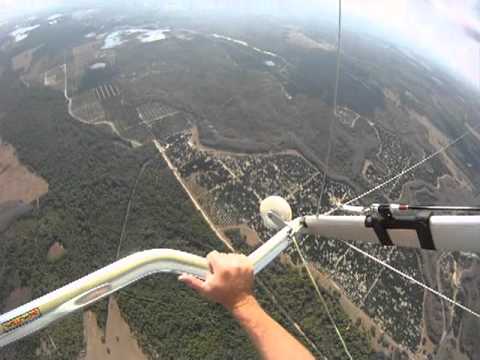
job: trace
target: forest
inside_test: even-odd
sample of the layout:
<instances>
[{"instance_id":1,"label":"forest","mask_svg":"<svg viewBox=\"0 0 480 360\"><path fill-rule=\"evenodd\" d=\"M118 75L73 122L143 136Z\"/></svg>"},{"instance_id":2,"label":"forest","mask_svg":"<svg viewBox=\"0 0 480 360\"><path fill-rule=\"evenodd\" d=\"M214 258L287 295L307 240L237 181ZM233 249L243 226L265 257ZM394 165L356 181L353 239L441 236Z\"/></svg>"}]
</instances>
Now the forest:
<instances>
[{"instance_id":1,"label":"forest","mask_svg":"<svg viewBox=\"0 0 480 360\"><path fill-rule=\"evenodd\" d=\"M26 88L6 72L3 77L10 77L10 88L0 90L0 105L6 114L0 125L1 139L15 147L20 161L49 182L49 192L29 214L23 216L0 235L0 298L3 302L16 287L30 288L33 299L116 260L119 249L121 257L141 249L169 247L204 255L213 250L226 250L200 216L152 144L133 149L105 129L80 124L68 116L62 94L42 88ZM146 279L116 294L123 315L131 326L145 353L152 358L177 359L256 359L257 355L247 337L224 310L217 305L208 303L178 282L175 277L162 275ZM330 359L345 359L332 327L303 271L297 265L278 261L258 277L256 291L260 301L271 314L303 341L291 324L292 319L299 323L308 338L319 348L318 352L306 343L318 357L326 356ZM37 334L1 350L0 359L76 359L85 347L81 314L75 314ZM325 294L339 326L355 359L368 359L371 353L367 337L349 321L334 298ZM65 256L55 261L47 261L48 249L57 241L65 248ZM238 232L229 233L238 251L250 252ZM57 349L49 355L39 350L47 336L54 340ZM92 308L98 313L100 325L104 324L106 307L104 302ZM133 202L129 216L125 214L130 196ZM126 234L122 239L121 230L126 220Z\"/></svg>"}]
</instances>

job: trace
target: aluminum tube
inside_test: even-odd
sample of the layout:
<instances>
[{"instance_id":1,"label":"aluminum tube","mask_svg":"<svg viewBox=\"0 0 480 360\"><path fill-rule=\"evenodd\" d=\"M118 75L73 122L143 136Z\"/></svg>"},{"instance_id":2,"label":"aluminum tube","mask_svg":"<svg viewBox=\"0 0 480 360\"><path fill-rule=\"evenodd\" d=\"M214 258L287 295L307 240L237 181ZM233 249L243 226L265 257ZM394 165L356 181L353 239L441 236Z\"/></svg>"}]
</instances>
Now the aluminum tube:
<instances>
[{"instance_id":1,"label":"aluminum tube","mask_svg":"<svg viewBox=\"0 0 480 360\"><path fill-rule=\"evenodd\" d=\"M480 252L480 216L464 215L457 216L432 216L430 219L430 228L432 235L434 245L436 250L445 251ZM365 216L313 216L304 217L306 226L305 232L311 234L339 240L366 242L379 244L380 242L373 229L365 227ZM421 244L415 230L408 230L399 229L397 230L388 230L391 239L393 244L402 247L408 247L421 248Z\"/></svg>"},{"instance_id":2,"label":"aluminum tube","mask_svg":"<svg viewBox=\"0 0 480 360\"><path fill-rule=\"evenodd\" d=\"M188 273L204 279L209 270L207 260L202 257L179 251L166 249L155 249L136 253L119 260L84 277L0 316L0 347L4 346L35 332L66 316L91 304L149 275L156 273ZM255 273L259 272L281 253L289 244L289 235L290 228L286 227L279 232L249 256L254 266Z\"/></svg>"},{"instance_id":3,"label":"aluminum tube","mask_svg":"<svg viewBox=\"0 0 480 360\"><path fill-rule=\"evenodd\" d=\"M480 253L480 216L473 216L466 215L462 216L432 216L430 220L430 225L433 239L436 248L441 250L452 251L473 252Z\"/></svg>"}]
</instances>

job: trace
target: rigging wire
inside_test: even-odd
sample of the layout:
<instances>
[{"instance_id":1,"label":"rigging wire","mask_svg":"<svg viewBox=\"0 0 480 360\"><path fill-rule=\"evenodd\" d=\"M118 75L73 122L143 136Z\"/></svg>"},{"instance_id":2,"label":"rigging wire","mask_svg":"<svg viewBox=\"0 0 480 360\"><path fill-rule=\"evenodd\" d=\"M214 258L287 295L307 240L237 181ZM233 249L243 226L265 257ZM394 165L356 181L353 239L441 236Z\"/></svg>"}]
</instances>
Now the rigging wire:
<instances>
[{"instance_id":1,"label":"rigging wire","mask_svg":"<svg viewBox=\"0 0 480 360\"><path fill-rule=\"evenodd\" d=\"M275 296L275 292L267 286L260 276L257 275L256 280L262 287L265 292L269 295L272 302L277 308L280 313L296 330L304 339L315 351L321 358L321 359L328 360L328 359L320 350L313 341L307 335L294 319L293 319L278 301Z\"/></svg>"},{"instance_id":2,"label":"rigging wire","mask_svg":"<svg viewBox=\"0 0 480 360\"><path fill-rule=\"evenodd\" d=\"M468 128L464 133L438 150L406 169L391 178L356 197L342 204L337 205L336 207L325 213L322 215L330 215L340 209L345 205L348 205L360 200L369 195L381 189L392 182L415 170L428 161L444 152L462 140L471 133ZM351 244L347 242L343 242L352 249L374 261L404 278L412 282L444 300L454 305L480 319L480 314L472 310L463 304L459 303L438 291L434 289L387 263ZM474 129L478 128L480 124L479 124L472 128Z\"/></svg>"},{"instance_id":3,"label":"rigging wire","mask_svg":"<svg viewBox=\"0 0 480 360\"><path fill-rule=\"evenodd\" d=\"M337 45L336 72L334 94L333 115L334 115L330 122L329 131L328 145L326 161L323 177L322 185L322 189L318 199L316 215L319 215L324 194L327 180L327 174L329 170L329 164L332 148L332 140L333 128L337 114L337 104L339 84L340 69L341 59L341 51L342 29L342 0L339 0L338 5L338 22Z\"/></svg>"},{"instance_id":4,"label":"rigging wire","mask_svg":"<svg viewBox=\"0 0 480 360\"><path fill-rule=\"evenodd\" d=\"M321 215L330 215L340 209L345 205L349 205L360 200L369 195L381 189L387 185L409 173L415 170L428 161L437 156L441 154L462 140L471 133L468 128L464 133L438 150L426 157L404 170L389 179L365 192L358 196L344 203L341 203L332 209ZM479 124L472 128L474 129L478 128L480 124Z\"/></svg>"},{"instance_id":5,"label":"rigging wire","mask_svg":"<svg viewBox=\"0 0 480 360\"><path fill-rule=\"evenodd\" d=\"M322 215L330 215L340 209L345 205L349 205L360 200L369 195L381 189L392 182L415 170L433 158L443 153L451 147L458 143L470 134L470 130L468 128L464 133L441 148L428 156L424 157L423 159L389 179L367 191L356 197L342 204L337 205L336 207L325 213ZM392 271L406 279L414 283L435 295L446 301L480 319L480 314L434 289L387 263L364 251L352 244L345 242L347 246ZM472 128L477 129L480 125L480 123Z\"/></svg>"},{"instance_id":6,"label":"rigging wire","mask_svg":"<svg viewBox=\"0 0 480 360\"><path fill-rule=\"evenodd\" d=\"M342 7L341 0L339 0L338 23L337 53L336 72L334 95L334 117L330 123L329 132L329 141L325 168L321 192L318 199L316 215L319 215L325 191L330 158L332 149L332 137L334 120L337 116L338 96L341 56L342 15ZM469 135L470 131L468 128L464 133L438 150L397 174L391 178L354 198L344 203L341 203L332 209L322 215L330 215L340 209L345 205L350 205L383 188L387 185L399 179L415 170L433 158L443 153L451 147L455 145ZM480 314L461 304L434 289L399 270L385 262L349 243L345 242L350 248L367 257L388 269L450 303L473 315L480 319ZM302 262L313 285L344 348L347 355L352 359L344 340L329 310L326 302L320 291L297 241L294 235L293 242ZM475 130L479 125L474 127Z\"/></svg>"},{"instance_id":7,"label":"rigging wire","mask_svg":"<svg viewBox=\"0 0 480 360\"><path fill-rule=\"evenodd\" d=\"M324 171L322 182L322 187L321 192L318 199L317 206L316 215L318 216L320 212L322 202L325 191L327 180L327 174L329 170L329 160L332 147L331 137L334 120L332 119L331 123L330 124L330 129L329 134L330 132L327 154L326 165Z\"/></svg>"},{"instance_id":8,"label":"rigging wire","mask_svg":"<svg viewBox=\"0 0 480 360\"><path fill-rule=\"evenodd\" d=\"M337 102L339 83L340 70L341 56L341 47L342 25L342 0L339 0L338 17L338 26L337 49L336 72L335 84L334 95L334 115L337 116Z\"/></svg>"},{"instance_id":9,"label":"rigging wire","mask_svg":"<svg viewBox=\"0 0 480 360\"><path fill-rule=\"evenodd\" d=\"M297 241L296 234L292 234L291 238L297 252L307 273L310 280L324 308L331 323L334 328L346 354L350 360L354 360L346 344L340 331L337 326L333 317L328 307L328 305L318 286L318 285L309 267L306 259L301 250L299 245Z\"/></svg>"},{"instance_id":10,"label":"rigging wire","mask_svg":"<svg viewBox=\"0 0 480 360\"><path fill-rule=\"evenodd\" d=\"M457 144L470 134L470 130L468 128L464 133L441 148L417 162L389 179L354 198L344 203L341 203L332 209L322 215L330 215L340 209L345 205L350 205L383 188L393 182L412 172L430 160L445 152L451 147ZM345 243L352 249L412 282L448 302L475 316L480 319L480 314L461 304L423 283L417 280L383 261L351 244ZM338 34L337 45L337 61L335 85L334 96L334 116L337 117L337 108L341 55L342 8L341 5L341 0L339 0ZM298 253L317 292L338 335L347 354L351 356L342 337L331 316L324 298L321 294L315 281L308 267L307 263L295 238L294 239L294 244ZM330 157L332 148L333 118L329 130L329 144L327 152L326 168L324 174L322 187L317 206L317 217L319 214L325 190ZM472 128L478 128L480 124Z\"/></svg>"},{"instance_id":11,"label":"rigging wire","mask_svg":"<svg viewBox=\"0 0 480 360\"><path fill-rule=\"evenodd\" d=\"M474 316L480 319L480 314L471 309L464 305L452 299L440 292L427 285L407 274L401 271L389 264L362 250L354 245L347 242L343 242L352 249L361 254L390 270L413 283L423 288L431 293L469 313Z\"/></svg>"},{"instance_id":12,"label":"rigging wire","mask_svg":"<svg viewBox=\"0 0 480 360\"><path fill-rule=\"evenodd\" d=\"M322 189L318 199L316 215L319 216L327 181L327 174L329 170L329 164L332 148L332 139L333 129L337 113L337 100L339 83L340 69L341 52L342 4L342 0L338 0L338 27L337 48L336 71L334 94L334 102L333 117L330 122L327 154L325 167L323 177ZM354 360L339 329L330 311L327 303L319 288L319 287L308 265L306 258L303 254L296 237L296 234L292 234L292 240L299 256L317 295L320 300L331 323L334 328L338 338L339 339L346 354L350 360Z\"/></svg>"}]
</instances>

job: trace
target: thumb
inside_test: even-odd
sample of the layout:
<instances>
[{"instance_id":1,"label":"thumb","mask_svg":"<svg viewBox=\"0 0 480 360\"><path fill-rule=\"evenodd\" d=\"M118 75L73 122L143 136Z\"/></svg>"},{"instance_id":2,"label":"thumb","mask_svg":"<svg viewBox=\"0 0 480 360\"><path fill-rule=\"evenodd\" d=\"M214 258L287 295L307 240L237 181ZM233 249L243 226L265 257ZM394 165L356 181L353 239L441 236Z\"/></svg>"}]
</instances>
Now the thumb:
<instances>
[{"instance_id":1,"label":"thumb","mask_svg":"<svg viewBox=\"0 0 480 360\"><path fill-rule=\"evenodd\" d=\"M183 274L178 277L178 280L194 290L201 294L205 293L204 292L204 281L201 280L193 276L187 274Z\"/></svg>"}]
</instances>

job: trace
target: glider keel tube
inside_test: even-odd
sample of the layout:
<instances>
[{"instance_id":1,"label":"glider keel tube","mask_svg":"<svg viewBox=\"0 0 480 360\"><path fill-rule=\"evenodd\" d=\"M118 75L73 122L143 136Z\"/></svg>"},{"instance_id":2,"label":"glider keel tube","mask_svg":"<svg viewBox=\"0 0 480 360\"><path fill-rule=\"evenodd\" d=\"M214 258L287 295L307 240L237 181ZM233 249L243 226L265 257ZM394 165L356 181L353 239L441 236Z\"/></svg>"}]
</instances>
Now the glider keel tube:
<instances>
[{"instance_id":1,"label":"glider keel tube","mask_svg":"<svg viewBox=\"0 0 480 360\"><path fill-rule=\"evenodd\" d=\"M304 217L305 232L311 234L339 240L367 242L382 245L419 248L428 250L455 251L480 253L480 216L467 215L416 217L412 216L400 217L386 221L381 232L369 223L369 218L365 216L317 216L313 215ZM387 236L382 237L382 232Z\"/></svg>"},{"instance_id":2,"label":"glider keel tube","mask_svg":"<svg viewBox=\"0 0 480 360\"><path fill-rule=\"evenodd\" d=\"M187 273L204 279L209 270L207 260L202 257L179 251L167 249L153 249L132 254L67 285L0 316L0 348L31 334L72 313L94 303L107 296L145 277L155 273ZM287 227L279 232L250 255L256 274L260 271L282 252L290 244L289 233L291 228Z\"/></svg>"}]
</instances>

